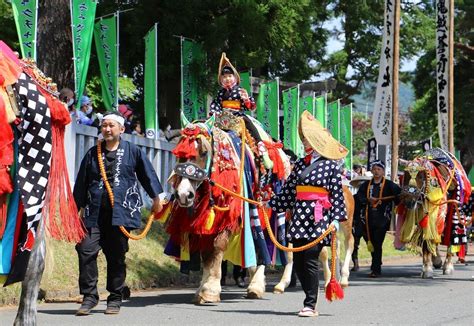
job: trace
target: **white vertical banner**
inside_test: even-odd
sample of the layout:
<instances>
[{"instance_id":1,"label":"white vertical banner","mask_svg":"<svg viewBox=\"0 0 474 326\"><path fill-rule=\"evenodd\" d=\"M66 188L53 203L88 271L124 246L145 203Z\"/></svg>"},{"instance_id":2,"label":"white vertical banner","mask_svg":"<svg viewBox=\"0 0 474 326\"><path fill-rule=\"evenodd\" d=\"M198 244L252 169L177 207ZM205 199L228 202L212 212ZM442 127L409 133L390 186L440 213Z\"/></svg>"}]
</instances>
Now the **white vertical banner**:
<instances>
[{"instance_id":1,"label":"white vertical banner","mask_svg":"<svg viewBox=\"0 0 474 326\"><path fill-rule=\"evenodd\" d=\"M449 119L448 112L449 87L448 83L449 77L449 40L448 42L449 34L449 0L436 0L436 58L437 98L438 126L438 131L440 140L441 148L447 151L449 150L448 131L448 123Z\"/></svg>"},{"instance_id":2,"label":"white vertical banner","mask_svg":"<svg viewBox=\"0 0 474 326\"><path fill-rule=\"evenodd\" d=\"M374 108L372 119L372 127L376 140L379 145L391 145L392 129L392 121L393 75L393 54L394 56L393 46L394 6L392 0L385 0L384 13L384 26L382 42L382 47L376 93Z\"/></svg>"}]
</instances>

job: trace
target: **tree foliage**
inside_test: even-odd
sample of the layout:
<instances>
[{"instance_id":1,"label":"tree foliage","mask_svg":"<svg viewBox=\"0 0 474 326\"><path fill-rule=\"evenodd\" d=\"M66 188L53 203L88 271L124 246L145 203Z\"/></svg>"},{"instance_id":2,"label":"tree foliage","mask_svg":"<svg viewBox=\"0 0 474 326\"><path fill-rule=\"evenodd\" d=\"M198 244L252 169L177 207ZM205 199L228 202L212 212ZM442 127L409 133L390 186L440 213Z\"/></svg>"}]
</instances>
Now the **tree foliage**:
<instances>
[{"instance_id":1,"label":"tree foliage","mask_svg":"<svg viewBox=\"0 0 474 326\"><path fill-rule=\"evenodd\" d=\"M384 1L360 1L356 2L349 0L331 1L334 5L334 17L341 20L340 28L336 26L332 34L344 43L343 49L331 54L328 59L322 62L322 69L328 72L338 80L338 96L343 98L343 102L347 102L350 96L359 93L364 83L368 81L375 81L378 75L378 70L382 41ZM401 5L400 50L400 60L409 60L420 53L428 44L433 43L432 37L434 28L432 1L428 0L420 1L404 1Z\"/></svg>"},{"instance_id":2,"label":"tree foliage","mask_svg":"<svg viewBox=\"0 0 474 326\"><path fill-rule=\"evenodd\" d=\"M461 151L461 160L468 171L474 162L474 151L471 146L474 141L474 128L472 128L472 117L474 113L474 64L474 22L471 16L474 11L474 4L470 1L456 1L455 6L455 30L454 41L455 45L454 72L454 133L455 147ZM416 99L411 116L410 138L419 139L433 137L435 146L439 146L439 139L437 127L436 70L436 63L434 43L418 61L413 82Z\"/></svg>"}]
</instances>

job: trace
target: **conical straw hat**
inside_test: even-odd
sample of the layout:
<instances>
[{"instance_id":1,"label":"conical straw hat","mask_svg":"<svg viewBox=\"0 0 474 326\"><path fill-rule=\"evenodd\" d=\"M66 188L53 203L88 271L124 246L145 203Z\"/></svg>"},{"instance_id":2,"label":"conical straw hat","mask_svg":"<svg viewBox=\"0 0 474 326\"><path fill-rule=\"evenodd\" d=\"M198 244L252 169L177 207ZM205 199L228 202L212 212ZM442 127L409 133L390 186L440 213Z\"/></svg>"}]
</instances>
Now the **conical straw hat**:
<instances>
[{"instance_id":1,"label":"conical straw hat","mask_svg":"<svg viewBox=\"0 0 474 326\"><path fill-rule=\"evenodd\" d=\"M328 130L322 127L321 123L311 114L305 110L301 115L299 125L299 135L301 139L305 138L313 149L314 150L324 157L336 160L344 158L348 154L348 150L334 138Z\"/></svg>"},{"instance_id":2,"label":"conical straw hat","mask_svg":"<svg viewBox=\"0 0 474 326\"><path fill-rule=\"evenodd\" d=\"M218 77L217 79L220 85L221 81L220 83L221 72L224 66L227 66L231 68L236 79L236 83L239 84L240 84L240 75L227 57L225 52L223 52L220 60L218 72Z\"/></svg>"}]
</instances>

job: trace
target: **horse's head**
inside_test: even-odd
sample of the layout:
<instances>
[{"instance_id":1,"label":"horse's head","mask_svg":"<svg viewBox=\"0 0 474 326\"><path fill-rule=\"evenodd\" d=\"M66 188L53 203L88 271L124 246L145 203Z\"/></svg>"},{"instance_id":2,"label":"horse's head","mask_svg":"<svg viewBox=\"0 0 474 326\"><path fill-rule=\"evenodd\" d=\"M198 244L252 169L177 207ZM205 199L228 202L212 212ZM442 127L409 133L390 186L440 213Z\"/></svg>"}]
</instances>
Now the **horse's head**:
<instances>
[{"instance_id":1,"label":"horse's head","mask_svg":"<svg viewBox=\"0 0 474 326\"><path fill-rule=\"evenodd\" d=\"M196 192L201 183L208 178L208 174L212 157L211 132L214 122L213 117L202 123L190 123L181 112L182 127L182 136L173 153L178 159L173 172L168 181L172 185L175 190L175 197L181 207L192 207L196 196Z\"/></svg>"},{"instance_id":2,"label":"horse's head","mask_svg":"<svg viewBox=\"0 0 474 326\"><path fill-rule=\"evenodd\" d=\"M421 201L423 195L426 187L427 177L427 172L425 167L422 161L417 159L418 160L411 161L405 169L403 180L402 191L401 197L403 202L408 209L413 209L417 202Z\"/></svg>"}]
</instances>

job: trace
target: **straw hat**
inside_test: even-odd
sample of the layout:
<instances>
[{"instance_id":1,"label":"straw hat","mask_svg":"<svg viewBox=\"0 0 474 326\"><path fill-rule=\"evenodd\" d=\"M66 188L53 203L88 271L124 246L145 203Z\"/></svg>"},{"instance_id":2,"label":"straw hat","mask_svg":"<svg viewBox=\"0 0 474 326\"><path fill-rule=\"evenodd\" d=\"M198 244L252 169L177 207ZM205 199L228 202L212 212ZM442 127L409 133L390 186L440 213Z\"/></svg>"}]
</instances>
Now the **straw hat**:
<instances>
[{"instance_id":1,"label":"straw hat","mask_svg":"<svg viewBox=\"0 0 474 326\"><path fill-rule=\"evenodd\" d=\"M220 81L221 73L224 67L228 67L232 70L236 80L236 84L240 84L240 75L227 57L225 52L223 52L220 60L218 72L218 77L217 79L220 85Z\"/></svg>"},{"instance_id":2,"label":"straw hat","mask_svg":"<svg viewBox=\"0 0 474 326\"><path fill-rule=\"evenodd\" d=\"M372 177L370 176L365 175L363 176L358 176L354 178L349 182L352 187L357 188L359 187L362 182L368 181L372 179Z\"/></svg>"},{"instance_id":3,"label":"straw hat","mask_svg":"<svg viewBox=\"0 0 474 326\"><path fill-rule=\"evenodd\" d=\"M333 137L327 129L323 128L321 124L315 117L305 110L301 115L298 131L301 139L306 139L312 148L321 155L326 158L336 160L344 158L348 154L348 150Z\"/></svg>"}]
</instances>

